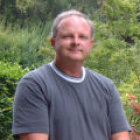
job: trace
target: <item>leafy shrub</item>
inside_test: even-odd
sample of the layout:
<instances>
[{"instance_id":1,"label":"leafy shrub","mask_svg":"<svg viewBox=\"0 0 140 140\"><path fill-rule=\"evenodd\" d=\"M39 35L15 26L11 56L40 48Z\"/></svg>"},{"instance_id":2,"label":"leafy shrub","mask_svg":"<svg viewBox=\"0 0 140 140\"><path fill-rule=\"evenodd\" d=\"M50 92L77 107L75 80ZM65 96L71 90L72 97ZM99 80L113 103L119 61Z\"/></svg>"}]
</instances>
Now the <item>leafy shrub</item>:
<instances>
[{"instance_id":1,"label":"leafy shrub","mask_svg":"<svg viewBox=\"0 0 140 140\"><path fill-rule=\"evenodd\" d=\"M26 69L23 70L21 66L16 63L12 63L4 62L0 61L0 139L3 140L10 140L12 139L11 134L12 116L12 112L13 98L15 90L17 83L19 80L25 73L29 71L30 70Z\"/></svg>"},{"instance_id":2,"label":"leafy shrub","mask_svg":"<svg viewBox=\"0 0 140 140\"><path fill-rule=\"evenodd\" d=\"M140 51L139 47L140 43L140 31L139 33L140 27L139 21L138 19L140 4L138 4L138 1L130 0L108 0L106 1L105 1L102 8L101 9L102 13L104 16L104 21L95 21L94 23L96 27L95 45L94 46L91 54L86 62L86 65L91 68L94 69L99 72L114 80L117 85L118 85L122 82L120 81L125 81L129 80L129 76L131 72L133 72L138 75L136 76L140 78L140 60L139 62L140 55Z\"/></svg>"},{"instance_id":3,"label":"leafy shrub","mask_svg":"<svg viewBox=\"0 0 140 140\"><path fill-rule=\"evenodd\" d=\"M132 72L130 75L129 80L127 82L120 84L119 88L120 94L121 92L121 97L123 101L124 109L125 107L125 112L127 116L128 120L132 127L133 131L131 134L131 136L132 140L134 140L138 138L139 137L140 139L140 83L136 74Z\"/></svg>"}]
</instances>

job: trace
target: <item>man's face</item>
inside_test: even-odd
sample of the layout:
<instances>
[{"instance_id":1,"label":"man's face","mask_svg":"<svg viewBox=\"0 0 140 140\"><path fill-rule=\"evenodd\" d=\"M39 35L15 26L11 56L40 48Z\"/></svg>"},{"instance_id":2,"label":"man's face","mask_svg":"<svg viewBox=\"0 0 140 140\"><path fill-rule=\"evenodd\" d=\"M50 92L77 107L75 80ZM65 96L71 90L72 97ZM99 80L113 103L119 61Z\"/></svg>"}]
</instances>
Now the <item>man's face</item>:
<instances>
[{"instance_id":1,"label":"man's face","mask_svg":"<svg viewBox=\"0 0 140 140\"><path fill-rule=\"evenodd\" d=\"M66 59L70 61L78 61L82 62L86 59L90 52L92 48L93 42L91 35L91 29L87 22L82 18L77 16L71 16L64 19L59 23L58 28L58 29L55 40L54 38L52 43L56 52L56 59L62 61L60 60Z\"/></svg>"}]
</instances>

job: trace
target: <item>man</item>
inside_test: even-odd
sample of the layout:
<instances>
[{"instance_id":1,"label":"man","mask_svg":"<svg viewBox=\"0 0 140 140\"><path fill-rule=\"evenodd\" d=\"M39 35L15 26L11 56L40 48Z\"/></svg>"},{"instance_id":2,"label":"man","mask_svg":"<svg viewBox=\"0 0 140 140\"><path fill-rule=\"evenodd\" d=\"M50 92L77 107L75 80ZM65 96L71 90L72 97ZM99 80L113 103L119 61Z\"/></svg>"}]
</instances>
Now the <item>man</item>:
<instances>
[{"instance_id":1,"label":"man","mask_svg":"<svg viewBox=\"0 0 140 140\"><path fill-rule=\"evenodd\" d=\"M114 85L111 80L84 67L83 65L85 60L91 51L94 43L93 37L94 29L91 21L86 15L75 10L71 10L62 13L55 18L53 25L51 42L56 54L55 60L52 62L32 71L23 77L16 90L14 105L13 122L13 135L19 135L22 140L129 140L129 136L128 131L131 130L127 122L119 96L119 95Z\"/></svg>"}]
</instances>

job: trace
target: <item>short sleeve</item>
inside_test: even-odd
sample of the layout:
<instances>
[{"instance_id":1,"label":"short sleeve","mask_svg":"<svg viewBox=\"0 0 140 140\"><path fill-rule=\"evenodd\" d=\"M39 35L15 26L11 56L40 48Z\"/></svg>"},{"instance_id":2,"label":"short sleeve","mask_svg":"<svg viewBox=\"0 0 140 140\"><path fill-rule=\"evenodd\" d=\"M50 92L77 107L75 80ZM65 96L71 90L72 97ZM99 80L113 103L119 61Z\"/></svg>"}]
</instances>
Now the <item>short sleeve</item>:
<instances>
[{"instance_id":1,"label":"short sleeve","mask_svg":"<svg viewBox=\"0 0 140 140\"><path fill-rule=\"evenodd\" d=\"M120 96L114 84L111 87L110 91L111 93L110 109L109 112L110 122L112 134L119 132L126 131L131 131L131 129L130 125L129 125L127 120L125 114L123 107L122 102L120 98Z\"/></svg>"},{"instance_id":2,"label":"short sleeve","mask_svg":"<svg viewBox=\"0 0 140 140\"><path fill-rule=\"evenodd\" d=\"M19 83L16 90L14 102L13 111L13 122L12 133L13 135L17 135L23 133L30 133L34 132L43 133L49 133L49 121L48 108L48 104L43 94L43 92L39 83L35 81L30 77L23 78Z\"/></svg>"}]
</instances>

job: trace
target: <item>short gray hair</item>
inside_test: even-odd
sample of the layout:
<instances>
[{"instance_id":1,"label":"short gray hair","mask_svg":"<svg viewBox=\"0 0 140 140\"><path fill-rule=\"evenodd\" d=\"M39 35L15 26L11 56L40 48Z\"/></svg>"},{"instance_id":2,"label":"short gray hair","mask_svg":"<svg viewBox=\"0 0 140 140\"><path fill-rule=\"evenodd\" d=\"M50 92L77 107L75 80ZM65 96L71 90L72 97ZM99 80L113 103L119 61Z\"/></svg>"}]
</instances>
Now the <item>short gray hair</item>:
<instances>
[{"instance_id":1,"label":"short gray hair","mask_svg":"<svg viewBox=\"0 0 140 140\"><path fill-rule=\"evenodd\" d=\"M87 15L84 14L76 10L67 10L69 11L65 11L57 15L58 16L54 19L53 24L51 30L51 35L54 39L55 38L57 33L59 24L64 18L74 15L84 18L90 27L91 29L91 37L94 38L95 30L93 23L94 22L90 20Z\"/></svg>"}]
</instances>

